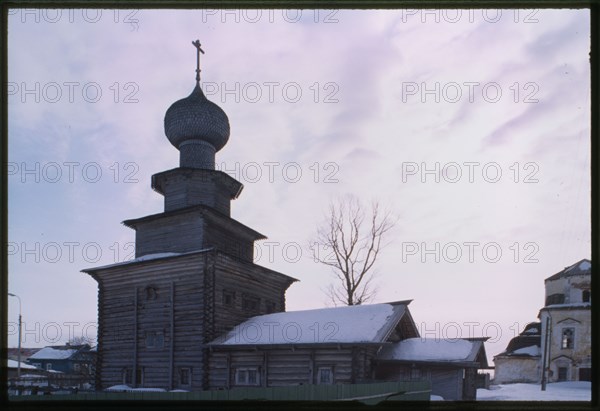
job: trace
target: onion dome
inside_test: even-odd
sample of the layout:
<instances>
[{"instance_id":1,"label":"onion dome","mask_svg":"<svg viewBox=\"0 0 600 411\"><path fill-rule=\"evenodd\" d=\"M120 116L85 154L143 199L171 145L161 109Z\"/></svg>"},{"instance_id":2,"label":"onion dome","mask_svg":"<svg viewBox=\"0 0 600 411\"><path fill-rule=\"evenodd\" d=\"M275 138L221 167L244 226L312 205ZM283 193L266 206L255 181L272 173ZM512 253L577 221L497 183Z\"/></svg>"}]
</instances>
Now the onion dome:
<instances>
[{"instance_id":1,"label":"onion dome","mask_svg":"<svg viewBox=\"0 0 600 411\"><path fill-rule=\"evenodd\" d=\"M175 147L179 149L182 143L189 140L201 140L211 144L217 152L227 143L230 133L230 127L228 118L224 111L217 105L206 98L198 83L197 83L193 91L188 97L178 100L170 106L166 113L164 121L165 133L169 140Z\"/></svg>"},{"instance_id":2,"label":"onion dome","mask_svg":"<svg viewBox=\"0 0 600 411\"><path fill-rule=\"evenodd\" d=\"M228 117L220 107L206 98L200 86L200 53L204 54L199 41L197 40L192 42L197 51L196 86L190 95L173 103L166 112L164 120L165 134L169 140L180 152L180 166L184 167L204 169L215 169L215 153L225 146L229 138L230 128Z\"/></svg>"}]
</instances>

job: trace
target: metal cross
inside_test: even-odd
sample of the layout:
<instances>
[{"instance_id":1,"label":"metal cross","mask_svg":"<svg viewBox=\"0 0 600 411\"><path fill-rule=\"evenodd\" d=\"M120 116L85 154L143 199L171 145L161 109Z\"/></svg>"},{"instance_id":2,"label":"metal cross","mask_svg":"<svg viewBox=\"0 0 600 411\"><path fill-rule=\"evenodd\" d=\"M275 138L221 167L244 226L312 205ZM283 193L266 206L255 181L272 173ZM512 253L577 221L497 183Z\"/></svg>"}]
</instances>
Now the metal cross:
<instances>
[{"instance_id":1,"label":"metal cross","mask_svg":"<svg viewBox=\"0 0 600 411\"><path fill-rule=\"evenodd\" d=\"M204 54L204 52L201 47L199 40L195 40L197 41L192 41L192 44L196 47L197 51L197 59L196 78L196 82L199 83L200 79L200 53Z\"/></svg>"}]
</instances>

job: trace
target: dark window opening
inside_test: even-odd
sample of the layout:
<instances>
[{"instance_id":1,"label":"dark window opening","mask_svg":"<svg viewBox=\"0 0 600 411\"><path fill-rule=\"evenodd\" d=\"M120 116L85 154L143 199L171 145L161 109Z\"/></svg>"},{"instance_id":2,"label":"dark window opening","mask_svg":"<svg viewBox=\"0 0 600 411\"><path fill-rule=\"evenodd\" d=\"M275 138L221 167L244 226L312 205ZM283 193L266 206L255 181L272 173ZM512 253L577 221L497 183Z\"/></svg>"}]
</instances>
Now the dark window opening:
<instances>
[{"instance_id":1,"label":"dark window opening","mask_svg":"<svg viewBox=\"0 0 600 411\"><path fill-rule=\"evenodd\" d=\"M234 306L235 298L235 293L231 291L224 290L223 293L223 305L228 306Z\"/></svg>"},{"instance_id":2,"label":"dark window opening","mask_svg":"<svg viewBox=\"0 0 600 411\"><path fill-rule=\"evenodd\" d=\"M136 372L136 384L139 386L143 385L144 381L144 372L143 368L138 368Z\"/></svg>"},{"instance_id":3,"label":"dark window opening","mask_svg":"<svg viewBox=\"0 0 600 411\"><path fill-rule=\"evenodd\" d=\"M548 296L546 300L546 305L563 304L565 299L565 298L564 294L553 294L549 296Z\"/></svg>"},{"instance_id":4,"label":"dark window opening","mask_svg":"<svg viewBox=\"0 0 600 411\"><path fill-rule=\"evenodd\" d=\"M243 310L250 312L258 312L260 307L260 299L256 297L250 296L243 296L242 301L242 306Z\"/></svg>"},{"instance_id":5,"label":"dark window opening","mask_svg":"<svg viewBox=\"0 0 600 411\"><path fill-rule=\"evenodd\" d=\"M164 334L161 332L147 332L146 335L146 348L155 349L160 349L164 348Z\"/></svg>"},{"instance_id":6,"label":"dark window opening","mask_svg":"<svg viewBox=\"0 0 600 411\"><path fill-rule=\"evenodd\" d=\"M132 384L132 370L130 369L124 369L123 372L123 376L122 380L124 385L128 385Z\"/></svg>"},{"instance_id":7,"label":"dark window opening","mask_svg":"<svg viewBox=\"0 0 600 411\"><path fill-rule=\"evenodd\" d=\"M191 385L191 372L190 368L181 368L180 371L180 385L184 386L188 386Z\"/></svg>"},{"instance_id":8,"label":"dark window opening","mask_svg":"<svg viewBox=\"0 0 600 411\"><path fill-rule=\"evenodd\" d=\"M558 381L567 381L567 371L568 371L567 367L559 367L558 370Z\"/></svg>"},{"instance_id":9,"label":"dark window opening","mask_svg":"<svg viewBox=\"0 0 600 411\"><path fill-rule=\"evenodd\" d=\"M585 302L590 302L590 290L583 290L582 293L582 301Z\"/></svg>"}]
</instances>

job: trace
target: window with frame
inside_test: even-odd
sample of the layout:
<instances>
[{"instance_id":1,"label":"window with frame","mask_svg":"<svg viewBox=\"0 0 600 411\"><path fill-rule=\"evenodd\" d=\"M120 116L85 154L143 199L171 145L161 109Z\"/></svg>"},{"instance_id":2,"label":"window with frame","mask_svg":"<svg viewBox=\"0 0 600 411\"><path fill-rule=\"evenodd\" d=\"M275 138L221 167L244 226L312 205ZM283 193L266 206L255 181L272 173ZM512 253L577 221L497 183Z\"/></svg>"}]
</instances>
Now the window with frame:
<instances>
[{"instance_id":1,"label":"window with frame","mask_svg":"<svg viewBox=\"0 0 600 411\"><path fill-rule=\"evenodd\" d=\"M191 384L191 369L186 367L187 368L180 368L179 373L180 381L180 385L185 386L190 386Z\"/></svg>"},{"instance_id":2,"label":"window with frame","mask_svg":"<svg viewBox=\"0 0 600 411\"><path fill-rule=\"evenodd\" d=\"M317 384L325 385L328 384L333 384L334 378L333 371L333 367L329 366L325 367L318 367L317 372Z\"/></svg>"},{"instance_id":3,"label":"window with frame","mask_svg":"<svg viewBox=\"0 0 600 411\"><path fill-rule=\"evenodd\" d=\"M413 380L417 380L421 378L422 378L422 376L421 369L417 368L411 368L410 373L410 379Z\"/></svg>"},{"instance_id":4,"label":"window with frame","mask_svg":"<svg viewBox=\"0 0 600 411\"><path fill-rule=\"evenodd\" d=\"M46 370L52 370L52 363L46 363Z\"/></svg>"},{"instance_id":5,"label":"window with frame","mask_svg":"<svg viewBox=\"0 0 600 411\"><path fill-rule=\"evenodd\" d=\"M74 365L73 363L73 369L75 372L79 372L81 371L81 367L79 363L75 363Z\"/></svg>"},{"instance_id":6,"label":"window with frame","mask_svg":"<svg viewBox=\"0 0 600 411\"><path fill-rule=\"evenodd\" d=\"M164 348L164 334L161 332L147 332L146 335L146 348L155 349L160 349Z\"/></svg>"},{"instance_id":7,"label":"window with frame","mask_svg":"<svg viewBox=\"0 0 600 411\"><path fill-rule=\"evenodd\" d=\"M235 371L235 381L236 385L251 386L256 386L260 385L260 376L258 367L251 367L247 368L237 368Z\"/></svg>"},{"instance_id":8,"label":"window with frame","mask_svg":"<svg viewBox=\"0 0 600 411\"><path fill-rule=\"evenodd\" d=\"M561 344L561 348L564 349L573 349L574 347L574 328L563 328L562 331Z\"/></svg>"},{"instance_id":9,"label":"window with frame","mask_svg":"<svg viewBox=\"0 0 600 411\"><path fill-rule=\"evenodd\" d=\"M566 367L558 367L558 381L567 381L567 376L568 368Z\"/></svg>"},{"instance_id":10,"label":"window with frame","mask_svg":"<svg viewBox=\"0 0 600 411\"><path fill-rule=\"evenodd\" d=\"M582 302L590 302L590 290L583 290L582 293Z\"/></svg>"}]
</instances>

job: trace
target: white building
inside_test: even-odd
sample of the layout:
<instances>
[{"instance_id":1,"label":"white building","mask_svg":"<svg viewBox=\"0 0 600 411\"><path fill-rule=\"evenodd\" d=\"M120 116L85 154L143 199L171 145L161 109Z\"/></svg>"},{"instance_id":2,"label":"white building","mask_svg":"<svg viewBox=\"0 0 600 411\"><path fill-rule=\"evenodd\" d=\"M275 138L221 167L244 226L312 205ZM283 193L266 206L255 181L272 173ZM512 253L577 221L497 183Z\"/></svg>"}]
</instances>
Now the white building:
<instances>
[{"instance_id":1,"label":"white building","mask_svg":"<svg viewBox=\"0 0 600 411\"><path fill-rule=\"evenodd\" d=\"M538 316L541 320L542 330L541 336L542 362L546 364L548 382L563 381L591 381L591 260L584 259L545 280L546 296L545 306L541 309Z\"/></svg>"},{"instance_id":2,"label":"white building","mask_svg":"<svg viewBox=\"0 0 600 411\"><path fill-rule=\"evenodd\" d=\"M540 323L529 323L522 333L511 340L505 351L494 357L495 371L494 381L498 384L523 382L540 383L546 370L547 382L566 381L591 381L591 260L584 259L547 278L545 282L545 305L539 312Z\"/></svg>"}]
</instances>

